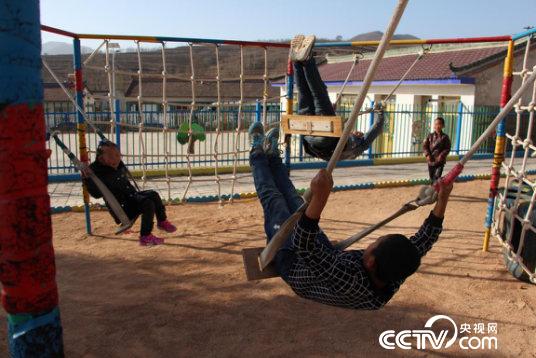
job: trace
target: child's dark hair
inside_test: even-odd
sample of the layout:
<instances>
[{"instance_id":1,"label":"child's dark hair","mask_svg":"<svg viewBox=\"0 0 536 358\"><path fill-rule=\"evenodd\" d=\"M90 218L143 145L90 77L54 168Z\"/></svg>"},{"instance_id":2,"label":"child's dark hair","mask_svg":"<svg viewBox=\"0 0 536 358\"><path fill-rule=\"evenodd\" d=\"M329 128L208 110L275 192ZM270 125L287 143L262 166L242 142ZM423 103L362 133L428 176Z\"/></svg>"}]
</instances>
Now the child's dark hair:
<instances>
[{"instance_id":1,"label":"child's dark hair","mask_svg":"<svg viewBox=\"0 0 536 358\"><path fill-rule=\"evenodd\" d=\"M420 264L420 256L416 248L412 242L403 235L399 234L391 234L385 236L374 250L373 254L376 262L376 274L379 280L385 283L390 283L402 280L414 273L418 268Z\"/></svg>"},{"instance_id":2,"label":"child's dark hair","mask_svg":"<svg viewBox=\"0 0 536 358\"><path fill-rule=\"evenodd\" d=\"M117 146L112 142L108 140L104 140L100 141L96 150L96 157L98 158L104 154L104 148L108 147L117 148Z\"/></svg>"},{"instance_id":3,"label":"child's dark hair","mask_svg":"<svg viewBox=\"0 0 536 358\"><path fill-rule=\"evenodd\" d=\"M435 121L440 121L443 127L444 125L445 127L445 121L443 117L440 116L436 118Z\"/></svg>"}]
</instances>

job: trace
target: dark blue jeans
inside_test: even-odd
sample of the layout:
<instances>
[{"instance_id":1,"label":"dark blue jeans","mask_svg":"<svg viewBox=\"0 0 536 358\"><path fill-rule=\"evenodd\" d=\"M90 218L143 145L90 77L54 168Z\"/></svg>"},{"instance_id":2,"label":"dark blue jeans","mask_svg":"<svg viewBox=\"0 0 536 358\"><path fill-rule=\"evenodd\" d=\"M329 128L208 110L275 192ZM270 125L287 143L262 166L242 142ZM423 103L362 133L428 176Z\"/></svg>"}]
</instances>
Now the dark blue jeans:
<instances>
[{"instance_id":1,"label":"dark blue jeans","mask_svg":"<svg viewBox=\"0 0 536 358\"><path fill-rule=\"evenodd\" d=\"M288 175L288 169L282 162L279 156L267 156L263 151L252 151L250 154L250 162L256 190L264 212L264 226L267 237L267 243L271 240L280 227L304 202L301 196L297 193L295 188ZM284 280L287 280L288 273L296 258L292 245L289 237L285 243L279 250L274 260L275 265L279 273ZM324 244L333 247L328 239L322 232L317 239Z\"/></svg>"},{"instance_id":2,"label":"dark blue jeans","mask_svg":"<svg viewBox=\"0 0 536 358\"><path fill-rule=\"evenodd\" d=\"M265 221L264 223L265 231L269 242L283 223L303 204L303 200L296 190L288 175L288 168L282 164L281 159L277 156L267 156L263 151L252 151L250 155L250 163L254 180L256 191L263 208Z\"/></svg>"},{"instance_id":3,"label":"dark blue jeans","mask_svg":"<svg viewBox=\"0 0 536 358\"><path fill-rule=\"evenodd\" d=\"M288 175L288 168L282 164L281 159L277 156L267 156L263 151L252 151L250 155L250 163L254 180L256 191L264 211L264 226L267 237L267 243L271 240L282 224L303 204L303 200L296 190ZM285 279L296 258L289 238L286 243L279 250L274 260L276 268L283 279Z\"/></svg>"},{"instance_id":4,"label":"dark blue jeans","mask_svg":"<svg viewBox=\"0 0 536 358\"><path fill-rule=\"evenodd\" d=\"M327 88L322 79L319 73L316 63L314 59L303 62L294 62L295 82L299 91L298 108L298 113L305 115L312 115L335 116L335 112L327 91Z\"/></svg>"},{"instance_id":5,"label":"dark blue jeans","mask_svg":"<svg viewBox=\"0 0 536 358\"><path fill-rule=\"evenodd\" d=\"M335 116L335 111L328 94L327 89L319 73L316 63L314 59L303 62L294 62L295 82L299 91L298 108L298 113L304 115L314 115ZM354 159L368 149L377 136L383 131L384 121L383 115L378 115L376 120L370 130L362 137L350 136L341 156L340 160L350 159ZM314 136L303 136L303 143L305 151L310 155L324 160L329 161L337 145L339 138Z\"/></svg>"}]
</instances>

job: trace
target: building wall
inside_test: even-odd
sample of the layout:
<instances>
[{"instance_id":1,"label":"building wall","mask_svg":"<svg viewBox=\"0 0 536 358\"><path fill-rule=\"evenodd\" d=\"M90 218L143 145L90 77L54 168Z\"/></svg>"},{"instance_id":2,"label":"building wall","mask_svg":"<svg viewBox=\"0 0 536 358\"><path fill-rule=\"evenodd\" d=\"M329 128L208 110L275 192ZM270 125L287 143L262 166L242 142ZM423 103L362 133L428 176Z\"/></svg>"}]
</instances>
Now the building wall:
<instances>
[{"instance_id":1,"label":"building wall","mask_svg":"<svg viewBox=\"0 0 536 358\"><path fill-rule=\"evenodd\" d=\"M473 115L469 113L473 110L475 103L476 96L461 96L460 100L463 107L461 108L462 112L459 119L461 121L460 142L460 148L468 148L472 143L472 138L474 123L474 119ZM455 142L453 142L452 145L453 151L455 148Z\"/></svg>"},{"instance_id":2,"label":"building wall","mask_svg":"<svg viewBox=\"0 0 536 358\"><path fill-rule=\"evenodd\" d=\"M475 102L476 105L488 105L499 106L501 93L504 60L496 65L485 69L474 75L477 84ZM519 71L523 68L523 60L525 52L524 46L522 50L515 53L513 66L514 72ZM528 112L522 114L520 125L520 136L525 139L528 129ZM515 133L516 125L515 114L512 114L506 118L506 132L511 134ZM536 45L529 51L528 68L531 68L536 65ZM512 86L512 95L521 86L521 77L515 74ZM528 90L524 95L521 102L526 105L530 102L532 95L532 91ZM531 140L536 143L536 131L533 131ZM510 143L509 139L506 143Z\"/></svg>"},{"instance_id":3,"label":"building wall","mask_svg":"<svg viewBox=\"0 0 536 358\"><path fill-rule=\"evenodd\" d=\"M503 77L503 71L504 61L500 61L499 63L474 73L468 75L475 78L475 84L476 88L475 93L475 105L479 106L482 105L498 106L500 103L501 90ZM524 47L523 49L515 54L514 59L514 71L520 71L523 66ZM529 53L529 59L528 63L530 68L536 65L536 47L533 47ZM514 76L514 80L512 88L512 93L519 88L521 81L520 76ZM528 102L531 95L532 94L528 93L524 96L524 103Z\"/></svg>"},{"instance_id":4,"label":"building wall","mask_svg":"<svg viewBox=\"0 0 536 358\"><path fill-rule=\"evenodd\" d=\"M462 84L460 85L409 85L401 86L393 97L395 106L399 112L396 113L396 119L390 121L386 128L390 129L382 134L384 141L392 141L392 146L382 146L383 151L391 151L399 153L408 153L416 150L422 146L422 130L431 131L435 116L431 114L425 130L416 125L415 121L419 121L422 115L414 113L405 113L403 108L419 108L423 109L427 106L431 113L438 113L442 98L447 98L455 100L451 107L456 107L459 100L464 105L464 112L472 112L475 102L475 86L470 84ZM459 119L461 125L460 148L467 148L471 145L473 126L473 114L466 113ZM369 104L371 100L379 101L392 90L393 86L372 86L364 103ZM350 85L344 93L359 93L360 87ZM453 121L452 126L456 127L458 118L451 118L447 120ZM456 140L453 136L452 150L454 154ZM432 101L427 102L428 98Z\"/></svg>"},{"instance_id":5,"label":"building wall","mask_svg":"<svg viewBox=\"0 0 536 358\"><path fill-rule=\"evenodd\" d=\"M455 84L451 85L404 85L397 89L387 105L387 111L391 113L386 117L386 124L382 133L375 142L373 150L377 152L395 152L399 156L406 156L410 153L421 150L424 135L432 130L432 124L438 112L442 111L443 105L447 105L449 113L455 112L447 119L452 127L456 128L460 120L461 132L459 143L461 148L467 148L471 145L474 124L472 112L475 104L475 86L471 84ZM394 86L371 86L364 103L364 107L370 106L372 101L377 102L383 100L391 91ZM343 98L338 108L350 109L361 90L361 86L348 85L345 90ZM356 128L365 133L370 127L369 116L361 116L357 119ZM328 86L328 91L331 101L334 102L341 86ZM463 116L457 115L459 101L463 106ZM454 154L456 148L456 139L453 135L452 149ZM419 110L425 110L430 115L424 115ZM281 93L285 94L285 89L281 88ZM421 123L425 117L427 123ZM449 103L443 103L446 99ZM296 92L295 98L299 97Z\"/></svg>"}]
</instances>

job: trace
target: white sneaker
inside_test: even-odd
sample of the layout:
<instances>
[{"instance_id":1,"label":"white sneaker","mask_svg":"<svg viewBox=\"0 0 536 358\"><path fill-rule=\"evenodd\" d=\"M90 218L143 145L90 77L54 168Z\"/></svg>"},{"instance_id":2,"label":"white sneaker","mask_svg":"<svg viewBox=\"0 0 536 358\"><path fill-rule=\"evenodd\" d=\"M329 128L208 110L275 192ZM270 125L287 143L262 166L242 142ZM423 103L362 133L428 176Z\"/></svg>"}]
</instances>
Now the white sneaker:
<instances>
[{"instance_id":1,"label":"white sneaker","mask_svg":"<svg viewBox=\"0 0 536 358\"><path fill-rule=\"evenodd\" d=\"M291 40L290 53L290 57L291 61L296 62L302 62L307 60L311 58L312 54L312 50L316 39L314 35L307 36L301 35L297 35Z\"/></svg>"}]
</instances>

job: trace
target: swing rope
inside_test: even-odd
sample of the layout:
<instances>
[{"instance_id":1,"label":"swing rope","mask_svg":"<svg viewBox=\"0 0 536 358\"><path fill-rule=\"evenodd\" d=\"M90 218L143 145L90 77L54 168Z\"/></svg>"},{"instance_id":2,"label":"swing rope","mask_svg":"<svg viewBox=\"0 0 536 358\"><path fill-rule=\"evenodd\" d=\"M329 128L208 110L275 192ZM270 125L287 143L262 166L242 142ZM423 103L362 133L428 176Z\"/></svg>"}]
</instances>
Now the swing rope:
<instances>
[{"instance_id":1,"label":"swing rope","mask_svg":"<svg viewBox=\"0 0 536 358\"><path fill-rule=\"evenodd\" d=\"M340 88L333 106L335 109L338 105L338 104L342 97L342 95L344 91L352 73L360 58L364 57L363 56L362 54L354 54L353 61L345 80L341 86L341 88Z\"/></svg>"},{"instance_id":2,"label":"swing rope","mask_svg":"<svg viewBox=\"0 0 536 358\"><path fill-rule=\"evenodd\" d=\"M392 90L385 99L382 100L383 103L387 103L388 101L393 95L412 70L421 59L423 59L426 54L430 52L432 46L426 47L423 45L421 50L414 61L405 72Z\"/></svg>"},{"instance_id":3,"label":"swing rope","mask_svg":"<svg viewBox=\"0 0 536 358\"><path fill-rule=\"evenodd\" d=\"M349 247L358 241L367 236L376 230L382 227L393 220L403 215L408 212L413 211L420 207L416 202L416 199L410 201L406 203L396 212L390 216L383 220L375 224L344 240L334 245L338 249L343 250Z\"/></svg>"},{"instance_id":4,"label":"swing rope","mask_svg":"<svg viewBox=\"0 0 536 358\"><path fill-rule=\"evenodd\" d=\"M382 108L396 92L401 85L405 80L417 63L424 58L426 54L430 52L432 46L426 47L424 45L413 62L399 79L396 84L386 97L378 104L378 108ZM353 69L358 62L358 60L354 60L349 72L337 96L336 102L334 104L334 109L338 105L345 87L348 82ZM370 113L375 110L373 108L369 108L359 112L358 115L359 116ZM368 94L366 97L368 98Z\"/></svg>"}]
</instances>

